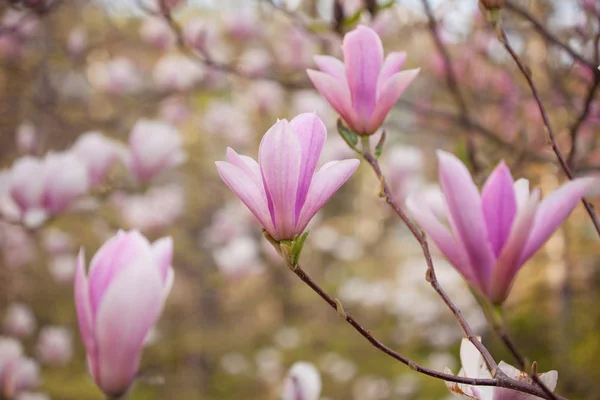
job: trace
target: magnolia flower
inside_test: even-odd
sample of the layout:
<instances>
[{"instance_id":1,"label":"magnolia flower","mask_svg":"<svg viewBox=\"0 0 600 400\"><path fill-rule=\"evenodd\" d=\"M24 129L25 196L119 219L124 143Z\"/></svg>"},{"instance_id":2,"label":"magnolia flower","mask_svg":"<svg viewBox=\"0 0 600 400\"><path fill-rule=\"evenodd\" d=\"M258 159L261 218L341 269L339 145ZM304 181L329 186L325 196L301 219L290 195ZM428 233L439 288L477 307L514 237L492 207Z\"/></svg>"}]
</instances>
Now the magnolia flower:
<instances>
[{"instance_id":1,"label":"magnolia flower","mask_svg":"<svg viewBox=\"0 0 600 400\"><path fill-rule=\"evenodd\" d=\"M439 150L439 179L447 207L447 217L450 226L449 230L418 195L409 196L406 204L413 216L445 256L464 277L483 295L496 304L502 303L506 299L516 275L525 262L541 247L567 217L595 181L591 178L576 179L563 185L541 203L539 188L529 193L529 182L523 178L515 182L507 166L502 161L489 176L480 194L467 169L457 157Z\"/></svg>"},{"instance_id":2,"label":"magnolia flower","mask_svg":"<svg viewBox=\"0 0 600 400\"><path fill-rule=\"evenodd\" d=\"M30 122L24 122L17 127L16 137L17 147L21 153L26 154L31 154L35 153L39 143L38 137L39 135L37 130L34 125Z\"/></svg>"},{"instance_id":3,"label":"magnolia flower","mask_svg":"<svg viewBox=\"0 0 600 400\"><path fill-rule=\"evenodd\" d=\"M474 386L449 382L445 382L448 389L457 397L464 399L491 400L529 400L540 399L537 396L526 394L509 389L490 386ZM458 376L473 378L488 379L492 377L480 353L474 345L468 339L463 338L460 349L460 356L462 368L459 372ZM532 381L525 372L521 371L502 361L498 365L501 370L510 378L521 381L532 383ZM553 370L546 373L538 374L540 380L544 383L546 387L552 391L555 389L558 377L558 372ZM452 373L447 367L445 373Z\"/></svg>"},{"instance_id":4,"label":"magnolia flower","mask_svg":"<svg viewBox=\"0 0 600 400\"><path fill-rule=\"evenodd\" d=\"M21 392L25 390L34 388L39 385L39 367L35 361L24 357L21 343L16 340L4 337L0 337L0 375L1 379L0 388L0 396L4 396L7 398L13 398Z\"/></svg>"},{"instance_id":5,"label":"magnolia flower","mask_svg":"<svg viewBox=\"0 0 600 400\"><path fill-rule=\"evenodd\" d=\"M319 400L322 386L321 377L317 369L312 363L304 362L296 362L290 369L285 379L281 395L281 400Z\"/></svg>"},{"instance_id":6,"label":"magnolia flower","mask_svg":"<svg viewBox=\"0 0 600 400\"><path fill-rule=\"evenodd\" d=\"M172 254L172 239L167 236L151 244L138 231L120 232L100 248L92 259L89 271L86 275L83 250L80 251L75 279L75 301L80 331L87 355L89 369L96 385L107 395L117 397L125 393L133 381L137 372L144 343L151 329L158 319L173 282L174 274L171 266Z\"/></svg>"},{"instance_id":7,"label":"magnolia flower","mask_svg":"<svg viewBox=\"0 0 600 400\"><path fill-rule=\"evenodd\" d=\"M37 352L40 362L52 366L64 366L69 362L73 353L71 331L64 327L52 326L43 327L40 332L37 344Z\"/></svg>"},{"instance_id":8,"label":"magnolia flower","mask_svg":"<svg viewBox=\"0 0 600 400\"><path fill-rule=\"evenodd\" d=\"M151 17L149 18L145 18L140 28L140 35L143 41L151 45L163 50L170 48L176 41L175 35L168 24L163 18L155 17Z\"/></svg>"},{"instance_id":9,"label":"magnolia flower","mask_svg":"<svg viewBox=\"0 0 600 400\"><path fill-rule=\"evenodd\" d=\"M50 153L42 160L28 156L20 158L13 166L11 172L11 182L10 189L11 197L18 206L25 221L42 221L49 215L58 214L66 210L74 201L88 190L89 182L85 165L72 153Z\"/></svg>"},{"instance_id":10,"label":"magnolia flower","mask_svg":"<svg viewBox=\"0 0 600 400\"><path fill-rule=\"evenodd\" d=\"M3 326L7 333L16 337L23 338L31 335L36 328L37 325L35 316L31 309L26 305L22 303L13 303L9 306L3 321Z\"/></svg>"},{"instance_id":11,"label":"magnolia flower","mask_svg":"<svg viewBox=\"0 0 600 400\"><path fill-rule=\"evenodd\" d=\"M72 150L75 156L86 166L89 180L91 186L98 186L104 179L117 158L118 154L118 150L115 144L109 139L104 136L100 132L90 131L82 134L73 145Z\"/></svg>"},{"instance_id":12,"label":"magnolia flower","mask_svg":"<svg viewBox=\"0 0 600 400\"><path fill-rule=\"evenodd\" d=\"M185 161L186 156L182 149L181 138L178 131L172 126L162 122L144 119L140 119L135 125L132 130L129 139L129 153L126 162L132 174L141 182L147 182L162 171L180 164Z\"/></svg>"},{"instance_id":13,"label":"magnolia flower","mask_svg":"<svg viewBox=\"0 0 600 400\"><path fill-rule=\"evenodd\" d=\"M327 135L326 128L315 113L299 114L292 121L278 120L265 134L260 145L258 163L250 157L241 156L229 147L227 153L228 162L217 161L216 165L221 178L252 212L266 231L276 240L291 239L302 233L314 215L354 172L360 163L356 158L327 163L315 174L317 163Z\"/></svg>"},{"instance_id":14,"label":"magnolia flower","mask_svg":"<svg viewBox=\"0 0 600 400\"><path fill-rule=\"evenodd\" d=\"M67 41L67 48L70 54L75 57L80 56L85 50L88 45L88 35L86 30L82 27L74 27L69 33Z\"/></svg>"},{"instance_id":15,"label":"magnolia flower","mask_svg":"<svg viewBox=\"0 0 600 400\"><path fill-rule=\"evenodd\" d=\"M370 28L364 26L360 26L344 37L343 46L344 62L330 56L316 56L315 61L320 71L308 70L308 74L316 88L342 117L352 130L358 134L367 135L373 134L382 124L387 114L404 91L419 73L419 69L400 71L406 57L406 53L400 52L392 52L384 59L382 42L376 32Z\"/></svg>"},{"instance_id":16,"label":"magnolia flower","mask_svg":"<svg viewBox=\"0 0 600 400\"><path fill-rule=\"evenodd\" d=\"M90 65L88 74L91 83L97 88L105 92L118 95L134 93L140 89L142 83L138 69L134 63L129 59L124 57L116 57L106 62L95 62Z\"/></svg>"},{"instance_id":17,"label":"magnolia flower","mask_svg":"<svg viewBox=\"0 0 600 400\"><path fill-rule=\"evenodd\" d=\"M167 54L157 61L153 73L153 77L154 81L158 87L164 90L183 91L189 90L200 81L204 78L205 73L203 68L197 63L191 60L187 57L179 54Z\"/></svg>"}]
</instances>

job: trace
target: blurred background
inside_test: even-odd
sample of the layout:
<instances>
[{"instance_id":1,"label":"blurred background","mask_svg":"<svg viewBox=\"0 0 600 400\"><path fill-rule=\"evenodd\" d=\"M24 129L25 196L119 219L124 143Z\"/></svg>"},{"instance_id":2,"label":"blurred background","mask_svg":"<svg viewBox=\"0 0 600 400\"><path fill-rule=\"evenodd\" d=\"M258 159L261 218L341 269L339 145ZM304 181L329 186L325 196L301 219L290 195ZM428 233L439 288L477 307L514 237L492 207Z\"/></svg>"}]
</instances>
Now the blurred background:
<instances>
[{"instance_id":1,"label":"blurred background","mask_svg":"<svg viewBox=\"0 0 600 400\"><path fill-rule=\"evenodd\" d=\"M279 118L291 118L299 113L315 111L328 126L329 137L320 163L353 156L334 128L337 116L309 82L304 69L314 68L313 55L330 54L340 58L342 35L360 23L373 27L381 35L386 51L407 51L406 69L420 67L422 71L386 120L387 141L380 163L399 201L416 189L438 196L435 149L442 148L461 156L480 185L496 164L504 158L516 178L527 177L547 195L565 180L550 148L538 109L527 85L474 0L404 0L396 1L270 0L170 1L168 13L146 0L2 0L0 12L0 333L21 341L41 391L53 399L82 400L103 398L88 376L73 303L72 282L76 252L83 246L88 261L101 244L119 229L138 229L153 240L168 235L175 239L175 286L144 354L140 380L132 390L130 399L277 399L288 368L299 359L316 364L323 378L322 400L448 399L450 395L442 382L422 376L372 348L289 270L262 236L259 224L218 177L213 162L224 159L227 146L255 158L261 136ZM365 163L313 220L302 257L303 268L381 341L427 367L457 371L461 329L425 280L425 264L416 242L378 195L378 180ZM587 214L580 205L539 254L523 268L505 307L510 333L528 359L538 361L538 371L559 370L558 392L572 400L599 398L600 388L600 269L598 239ZM600 169L600 122L599 77L600 5L596 0L512 0L498 13L510 41L531 70L563 151L576 175L595 175ZM70 152L85 132L97 132L119 155L108 176L88 190L67 210L44 220L18 221L9 194L12 166L25 155L42 158L49 152ZM187 160L140 184L128 169L129 134L140 119L176 135ZM436 257L439 280L497 359L516 364L493 333L463 280L441 256Z\"/></svg>"}]
</instances>

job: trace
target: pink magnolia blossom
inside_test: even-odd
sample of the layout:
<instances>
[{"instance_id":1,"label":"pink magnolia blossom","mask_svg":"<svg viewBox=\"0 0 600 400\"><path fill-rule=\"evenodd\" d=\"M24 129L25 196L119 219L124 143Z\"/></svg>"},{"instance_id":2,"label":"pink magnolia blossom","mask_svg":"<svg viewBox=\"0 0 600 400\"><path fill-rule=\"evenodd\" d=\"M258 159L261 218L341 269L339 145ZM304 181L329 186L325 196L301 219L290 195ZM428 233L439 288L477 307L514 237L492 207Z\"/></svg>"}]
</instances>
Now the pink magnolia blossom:
<instances>
[{"instance_id":1,"label":"pink magnolia blossom","mask_svg":"<svg viewBox=\"0 0 600 400\"><path fill-rule=\"evenodd\" d=\"M201 66L184 55L169 53L158 60L153 71L153 78L156 85L162 90L181 91L186 91L191 89L205 77L205 71Z\"/></svg>"},{"instance_id":2,"label":"pink magnolia blossom","mask_svg":"<svg viewBox=\"0 0 600 400\"><path fill-rule=\"evenodd\" d=\"M446 382L447 387L456 397L467 400L469 399L484 400L529 400L540 399L539 397L503 388L465 385L452 382ZM468 339L463 338L460 349L460 356L462 368L457 376L472 378L489 379L493 377L492 376L478 350ZM533 383L527 374L502 361L498 365L500 369L510 378L521 381ZM552 391L555 389L557 383L558 375L557 371L549 371L549 372L538 374L541 381ZM452 373L447 367L445 373Z\"/></svg>"},{"instance_id":3,"label":"pink magnolia blossom","mask_svg":"<svg viewBox=\"0 0 600 400\"><path fill-rule=\"evenodd\" d=\"M116 57L106 62L96 61L90 65L88 74L90 81L96 88L109 94L118 95L135 93L141 88L142 83L137 66L129 59L123 57Z\"/></svg>"},{"instance_id":4,"label":"pink magnolia blossom","mask_svg":"<svg viewBox=\"0 0 600 400\"><path fill-rule=\"evenodd\" d=\"M69 362L73 354L72 339L72 335L70 330L64 327L54 326L45 326L40 332L37 344L37 352L40 362L50 366L64 366Z\"/></svg>"},{"instance_id":5,"label":"pink magnolia blossom","mask_svg":"<svg viewBox=\"0 0 600 400\"><path fill-rule=\"evenodd\" d=\"M322 386L321 377L317 369L312 363L306 362L296 362L290 369L285 379L282 390L281 396L281 400L318 400L320 397Z\"/></svg>"},{"instance_id":6,"label":"pink magnolia blossom","mask_svg":"<svg viewBox=\"0 0 600 400\"><path fill-rule=\"evenodd\" d=\"M258 163L250 157L241 156L229 147L227 153L228 162L216 162L217 168L222 179L252 212L267 232L276 240L291 239L303 232L309 222L316 213L354 172L360 163L356 158L327 163L315 174L317 163L327 135L325 126L315 113L298 114L292 121L278 120L264 135L260 145Z\"/></svg>"},{"instance_id":7,"label":"pink magnolia blossom","mask_svg":"<svg viewBox=\"0 0 600 400\"><path fill-rule=\"evenodd\" d=\"M82 133L73 146L72 150L75 155L86 167L91 186L97 186L102 183L110 169L118 157L118 149L116 144L99 132L93 131Z\"/></svg>"},{"instance_id":8,"label":"pink magnolia blossom","mask_svg":"<svg viewBox=\"0 0 600 400\"><path fill-rule=\"evenodd\" d=\"M23 391L36 388L39 384L39 366L34 360L24 357L22 344L14 339L4 337L0 337L0 395L4 398L13 398Z\"/></svg>"},{"instance_id":9,"label":"pink magnolia blossom","mask_svg":"<svg viewBox=\"0 0 600 400\"><path fill-rule=\"evenodd\" d=\"M26 305L22 303L12 303L8 308L3 321L3 326L6 332L12 336L22 338L30 336L36 328L37 324L35 316L31 309Z\"/></svg>"},{"instance_id":10,"label":"pink magnolia blossom","mask_svg":"<svg viewBox=\"0 0 600 400\"><path fill-rule=\"evenodd\" d=\"M595 181L593 178L581 178L566 183L540 203L539 188L529 192L529 182L522 178L515 182L507 166L502 161L490 175L480 194L466 167L453 155L439 150L439 179L447 207L447 216L450 226L450 231L418 195L409 196L406 204L413 216L454 267L483 295L495 303L502 303L508 295L513 282L520 268L548 239L566 218Z\"/></svg>"},{"instance_id":11,"label":"pink magnolia blossom","mask_svg":"<svg viewBox=\"0 0 600 400\"><path fill-rule=\"evenodd\" d=\"M125 232L121 231L100 248L91 261L89 271L86 275L83 249L79 255L75 283L75 301L80 331L87 355L90 372L97 386L106 394L112 396L121 396L133 382L137 372L144 343L151 329L158 319L173 282L174 273L171 264L173 248L171 237L165 237L151 244L146 238L136 231Z\"/></svg>"},{"instance_id":12,"label":"pink magnolia blossom","mask_svg":"<svg viewBox=\"0 0 600 400\"><path fill-rule=\"evenodd\" d=\"M178 165L185 161L186 157L181 147L182 143L179 131L170 125L163 122L144 119L140 119L135 125L132 130L129 139L129 151L126 162L132 174L141 182L147 182L162 171Z\"/></svg>"},{"instance_id":13,"label":"pink magnolia blossom","mask_svg":"<svg viewBox=\"0 0 600 400\"><path fill-rule=\"evenodd\" d=\"M344 62L330 56L316 56L315 61L320 71L312 70L307 71L309 76L316 88L327 100L346 122L352 130L359 134L366 135L373 134L382 124L386 116L403 92L416 77L420 70L416 69L400 71L406 57L404 52L392 52L384 59L384 53L381 40L375 31L365 26L359 27L345 35L343 43Z\"/></svg>"},{"instance_id":14,"label":"pink magnolia blossom","mask_svg":"<svg viewBox=\"0 0 600 400\"><path fill-rule=\"evenodd\" d=\"M69 52L73 57L77 57L83 54L86 49L88 45L88 35L86 30L82 27L74 27L69 33L67 40L67 48Z\"/></svg>"},{"instance_id":15,"label":"pink magnolia blossom","mask_svg":"<svg viewBox=\"0 0 600 400\"><path fill-rule=\"evenodd\" d=\"M17 147L21 153L26 154L31 154L35 153L39 143L38 136L40 135L34 125L30 122L24 122L17 127L16 137Z\"/></svg>"},{"instance_id":16,"label":"pink magnolia blossom","mask_svg":"<svg viewBox=\"0 0 600 400\"><path fill-rule=\"evenodd\" d=\"M140 35L143 41L159 49L164 50L168 49L174 45L176 41L175 35L168 24L163 18L157 17L152 17L144 19L140 28Z\"/></svg>"},{"instance_id":17,"label":"pink magnolia blossom","mask_svg":"<svg viewBox=\"0 0 600 400\"><path fill-rule=\"evenodd\" d=\"M42 221L49 215L54 215L63 212L79 197L86 193L89 187L89 181L85 165L72 153L50 153L42 160L28 156L23 157L16 161L11 170L11 180L10 189L11 197L18 206L24 221Z\"/></svg>"}]
</instances>

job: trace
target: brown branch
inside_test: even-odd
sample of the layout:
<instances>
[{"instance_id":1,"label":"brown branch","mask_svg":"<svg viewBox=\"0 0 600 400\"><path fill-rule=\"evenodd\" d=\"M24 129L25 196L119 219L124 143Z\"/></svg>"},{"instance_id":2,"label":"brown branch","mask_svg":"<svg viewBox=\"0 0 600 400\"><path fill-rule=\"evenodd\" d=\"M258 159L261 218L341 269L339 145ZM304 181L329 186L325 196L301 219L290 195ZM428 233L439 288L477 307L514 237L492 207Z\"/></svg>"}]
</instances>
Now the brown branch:
<instances>
[{"instance_id":1,"label":"brown branch","mask_svg":"<svg viewBox=\"0 0 600 400\"><path fill-rule=\"evenodd\" d=\"M566 52L574 59L578 61L583 65L592 70L594 74L598 75L597 65L587 60L582 56L576 52L569 46L561 41L555 36L541 23L523 7L510 1L506 1L505 7L512 12L529 21L534 27L545 39Z\"/></svg>"},{"instance_id":2,"label":"brown branch","mask_svg":"<svg viewBox=\"0 0 600 400\"><path fill-rule=\"evenodd\" d=\"M574 176L572 171L559 148L556 142L555 135L550 123L549 118L538 91L532 78L531 72L512 47L508 40L505 32L502 27L498 26L498 38L517 65L522 74L526 79L538 106L545 128L549 141L562 169L569 179L573 180ZM597 216L591 203L583 196L582 201L588 213L597 233L600 237L600 221Z\"/></svg>"},{"instance_id":3,"label":"brown branch","mask_svg":"<svg viewBox=\"0 0 600 400\"><path fill-rule=\"evenodd\" d=\"M577 143L578 134L581 127L587 118L591 109L591 104L595 98L596 92L600 84L600 75L594 75L594 81L590 87L585 101L583 110L573 125L570 130L571 142L571 148L570 152L568 156L567 163L571 169L573 167L576 159Z\"/></svg>"},{"instance_id":4,"label":"brown branch","mask_svg":"<svg viewBox=\"0 0 600 400\"><path fill-rule=\"evenodd\" d=\"M365 328L341 307L337 307L342 304L327 293L315 282L310 277L299 265L289 267L294 273L316 293L349 324L362 336L378 350L410 367L413 370L428 376L445 381L477 386L492 386L501 387L533 395L544 398L545 395L541 389L526 382L519 381L509 378L499 370L495 377L490 379L468 378L440 372L425 367L411 360L390 348L375 338L368 329ZM475 339L482 347L482 343ZM565 400L563 397L558 399Z\"/></svg>"},{"instance_id":5,"label":"brown branch","mask_svg":"<svg viewBox=\"0 0 600 400\"><path fill-rule=\"evenodd\" d=\"M249 80L270 81L275 82L288 89L304 89L312 87L307 80L289 81L276 76L271 75L255 74L240 70L232 65L214 60L207 52L201 51L198 53L187 46L183 37L182 30L178 23L174 20L168 7L164 4L164 0L160 0L161 10L157 13L140 4L140 8L150 15L161 16L169 26L175 35L177 45L180 50L185 55L191 60L205 66Z\"/></svg>"},{"instance_id":6,"label":"brown branch","mask_svg":"<svg viewBox=\"0 0 600 400\"><path fill-rule=\"evenodd\" d=\"M521 355L513 341L511 339L505 326L501 326L497 324L492 324L496 332L501 339L505 346L509 351L517 362L519 366L522 371L528 371L529 369L526 363L525 358ZM532 373L527 372L530 378L553 400L558 400L558 395L552 392L540 378L535 371Z\"/></svg>"},{"instance_id":7,"label":"brown branch","mask_svg":"<svg viewBox=\"0 0 600 400\"><path fill-rule=\"evenodd\" d=\"M471 119L465 120L462 116L450 111L440 109L436 109L408 101L409 100L400 99L397 104L417 112L423 113L429 116L451 122L454 122L466 128L472 129L472 131L493 142L497 145L506 150L513 152L521 152L524 157L528 160L541 163L556 163L556 161L546 156L522 149L519 149L518 146L504 138L499 134Z\"/></svg>"}]
</instances>

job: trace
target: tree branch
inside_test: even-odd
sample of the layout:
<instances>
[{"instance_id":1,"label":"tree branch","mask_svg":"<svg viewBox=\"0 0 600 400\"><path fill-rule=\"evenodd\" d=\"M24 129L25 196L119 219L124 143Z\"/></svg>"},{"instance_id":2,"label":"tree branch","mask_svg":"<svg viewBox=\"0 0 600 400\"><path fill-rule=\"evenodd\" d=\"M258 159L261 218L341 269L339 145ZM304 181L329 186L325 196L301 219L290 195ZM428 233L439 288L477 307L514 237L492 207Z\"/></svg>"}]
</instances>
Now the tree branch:
<instances>
[{"instance_id":1,"label":"tree branch","mask_svg":"<svg viewBox=\"0 0 600 400\"><path fill-rule=\"evenodd\" d=\"M534 82L530 71L509 43L505 32L501 26L498 26L498 38L517 65L523 76L525 77L537 104L552 148L557 158L562 169L569 179L573 180L574 176L565 158L557 145L554 132L552 128L545 108L541 99L540 95ZM599 236L600 236L600 221L597 216L591 203L584 197L582 201Z\"/></svg>"}]
</instances>

